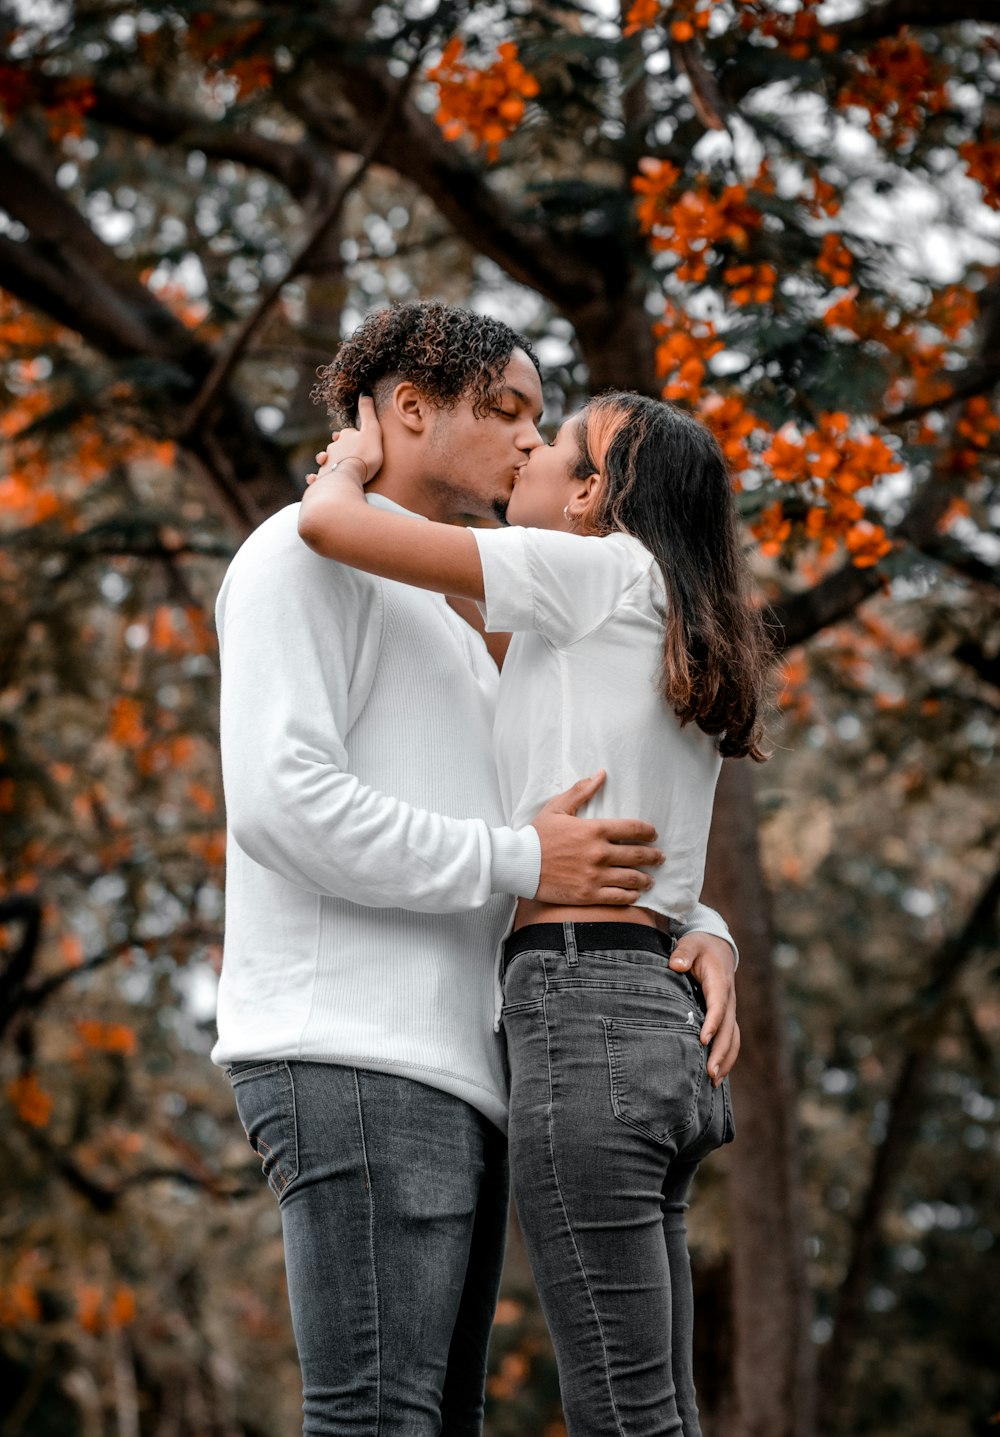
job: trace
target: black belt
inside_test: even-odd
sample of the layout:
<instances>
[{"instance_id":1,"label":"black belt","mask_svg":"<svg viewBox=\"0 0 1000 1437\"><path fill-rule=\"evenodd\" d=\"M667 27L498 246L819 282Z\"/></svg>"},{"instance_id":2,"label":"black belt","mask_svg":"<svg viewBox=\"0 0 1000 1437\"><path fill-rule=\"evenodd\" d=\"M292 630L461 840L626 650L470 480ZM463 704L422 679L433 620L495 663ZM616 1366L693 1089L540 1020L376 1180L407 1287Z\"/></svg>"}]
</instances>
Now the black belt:
<instances>
[{"instance_id":1,"label":"black belt","mask_svg":"<svg viewBox=\"0 0 1000 1437\"><path fill-rule=\"evenodd\" d=\"M644 950L669 956L673 952L674 938L656 928L642 924L623 922L573 922L573 927L578 949L582 951L600 951L620 949ZM551 922L527 925L511 933L504 943L504 957L509 960L523 952L542 950L565 951L566 945L563 923Z\"/></svg>"}]
</instances>

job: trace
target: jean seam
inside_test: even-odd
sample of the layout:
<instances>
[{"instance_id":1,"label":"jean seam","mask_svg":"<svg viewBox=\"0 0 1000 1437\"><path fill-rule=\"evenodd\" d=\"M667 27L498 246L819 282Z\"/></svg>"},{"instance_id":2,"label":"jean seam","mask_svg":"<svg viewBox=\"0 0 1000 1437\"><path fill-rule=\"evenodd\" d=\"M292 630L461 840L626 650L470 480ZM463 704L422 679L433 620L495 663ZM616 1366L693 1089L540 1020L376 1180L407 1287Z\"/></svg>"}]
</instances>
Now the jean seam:
<instances>
[{"instance_id":1,"label":"jean seam","mask_svg":"<svg viewBox=\"0 0 1000 1437\"><path fill-rule=\"evenodd\" d=\"M619 1437L626 1437L615 1400L605 1335L587 1271L581 1255L568 1213L558 1175L555 1156L552 1122L554 1105L550 1037L550 1028L547 1004L549 985L549 974L545 971L545 995L542 1006L546 1035L546 1049L549 1095L547 1122L548 1150L554 1184L572 1247L575 1254L591 1305L601 1343L609 1399Z\"/></svg>"},{"instance_id":2,"label":"jean seam","mask_svg":"<svg viewBox=\"0 0 1000 1437\"><path fill-rule=\"evenodd\" d=\"M380 1297L376 1259L374 1199L367 1154L364 1120L358 1073L356 1067L353 1071L359 1123L359 1130L366 1186L369 1197L369 1246L375 1301L376 1379L376 1437L381 1433L381 1342L380 1319Z\"/></svg>"}]
</instances>

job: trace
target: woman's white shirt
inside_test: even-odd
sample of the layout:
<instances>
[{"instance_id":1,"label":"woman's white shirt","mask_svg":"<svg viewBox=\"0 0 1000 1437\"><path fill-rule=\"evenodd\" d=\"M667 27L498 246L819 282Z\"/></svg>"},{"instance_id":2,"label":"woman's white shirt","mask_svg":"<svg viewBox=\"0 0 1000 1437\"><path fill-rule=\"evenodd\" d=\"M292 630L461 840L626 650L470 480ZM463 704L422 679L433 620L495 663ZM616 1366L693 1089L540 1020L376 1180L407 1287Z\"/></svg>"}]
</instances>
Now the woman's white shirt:
<instances>
[{"instance_id":1,"label":"woman's white shirt","mask_svg":"<svg viewBox=\"0 0 1000 1437\"><path fill-rule=\"evenodd\" d=\"M531 822L550 796L603 767L607 782L580 814L589 817L638 816L655 826L666 858L642 904L684 923L700 895L716 783L721 765L716 740L691 723L683 728L659 691L667 607L662 577L654 558L637 539L623 533L585 537L557 531L514 527L472 531L480 550L486 595L482 609L487 630L514 633L502 671L494 731L494 748L506 820L515 830Z\"/></svg>"}]
</instances>

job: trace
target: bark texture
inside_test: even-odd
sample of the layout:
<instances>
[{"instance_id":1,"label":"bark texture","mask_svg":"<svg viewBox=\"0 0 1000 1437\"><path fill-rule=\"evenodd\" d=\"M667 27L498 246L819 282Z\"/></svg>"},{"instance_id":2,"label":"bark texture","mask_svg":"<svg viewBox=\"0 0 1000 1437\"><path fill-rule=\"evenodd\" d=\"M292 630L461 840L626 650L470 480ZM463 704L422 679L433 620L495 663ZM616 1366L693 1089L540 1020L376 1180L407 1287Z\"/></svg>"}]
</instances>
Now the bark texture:
<instances>
[{"instance_id":1,"label":"bark texture","mask_svg":"<svg viewBox=\"0 0 1000 1437\"><path fill-rule=\"evenodd\" d=\"M798 1160L797 1098L786 1037L779 979L774 965L770 899L761 868L753 772L750 762L727 760L723 766L715 807L704 899L724 915L741 951L738 984L742 1049L731 1080L739 1137L730 1150L734 1332L734 1409L726 1424L725 1437L810 1437L815 1428L813 1350L809 1332L809 1300L804 1261L804 1222Z\"/></svg>"}]
</instances>

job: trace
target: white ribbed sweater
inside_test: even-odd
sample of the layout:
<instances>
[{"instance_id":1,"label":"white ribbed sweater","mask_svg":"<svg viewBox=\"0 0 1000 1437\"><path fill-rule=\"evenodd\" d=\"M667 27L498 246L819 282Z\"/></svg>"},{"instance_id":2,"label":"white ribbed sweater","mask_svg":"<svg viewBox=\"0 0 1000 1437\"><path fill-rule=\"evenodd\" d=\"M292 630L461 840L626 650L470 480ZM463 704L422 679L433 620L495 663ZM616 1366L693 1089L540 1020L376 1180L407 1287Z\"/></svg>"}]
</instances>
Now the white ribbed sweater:
<instances>
[{"instance_id":1,"label":"white ribbed sweater","mask_svg":"<svg viewBox=\"0 0 1000 1437\"><path fill-rule=\"evenodd\" d=\"M213 1061L222 1066L245 1059L295 1058L355 1065L407 1076L462 1097L500 1127L506 1127L507 1094L501 1045L493 1027L495 954L512 912L512 895L535 895L541 854L535 829L512 830L504 824L491 748L498 674L482 640L435 594L369 576L315 555L297 536L298 505L291 505L257 529L232 560L216 609L222 659L222 756L228 827L225 943ZM719 916L700 907L687 926L727 934ZM368 498L382 507L400 509L381 495Z\"/></svg>"}]
</instances>

